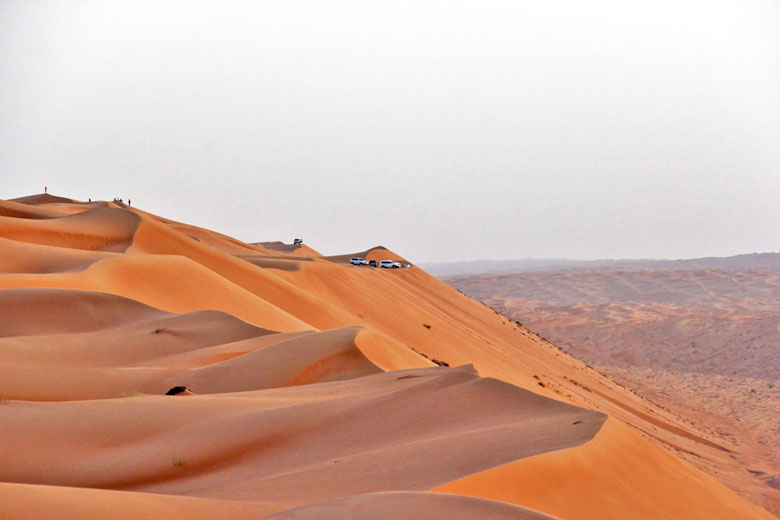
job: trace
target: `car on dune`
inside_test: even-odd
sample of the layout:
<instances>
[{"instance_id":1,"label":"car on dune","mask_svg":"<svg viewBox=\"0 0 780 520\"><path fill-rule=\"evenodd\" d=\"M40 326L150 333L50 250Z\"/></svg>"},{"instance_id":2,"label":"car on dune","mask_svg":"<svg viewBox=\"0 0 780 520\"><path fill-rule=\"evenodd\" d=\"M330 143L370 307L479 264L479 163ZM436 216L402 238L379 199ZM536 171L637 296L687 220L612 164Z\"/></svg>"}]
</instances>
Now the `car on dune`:
<instances>
[{"instance_id":1,"label":"car on dune","mask_svg":"<svg viewBox=\"0 0 780 520\"><path fill-rule=\"evenodd\" d=\"M393 260L381 260L379 263L379 267L382 268L392 268L394 269L401 268L401 263Z\"/></svg>"},{"instance_id":2,"label":"car on dune","mask_svg":"<svg viewBox=\"0 0 780 520\"><path fill-rule=\"evenodd\" d=\"M350 258L350 263L353 265L364 265L368 263L364 258L358 257L354 257Z\"/></svg>"}]
</instances>

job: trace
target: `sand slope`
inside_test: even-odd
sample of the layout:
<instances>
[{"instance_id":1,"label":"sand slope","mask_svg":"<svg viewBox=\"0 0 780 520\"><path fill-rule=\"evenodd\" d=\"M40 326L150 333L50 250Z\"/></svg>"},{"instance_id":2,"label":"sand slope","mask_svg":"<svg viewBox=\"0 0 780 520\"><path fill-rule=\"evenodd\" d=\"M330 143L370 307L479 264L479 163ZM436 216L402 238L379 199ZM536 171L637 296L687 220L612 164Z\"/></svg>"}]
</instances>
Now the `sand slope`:
<instances>
[{"instance_id":1,"label":"sand slope","mask_svg":"<svg viewBox=\"0 0 780 520\"><path fill-rule=\"evenodd\" d=\"M424 518L428 520L465 520L477 518L483 519L522 520L552 520L552 517L526 509L499 502L460 496L434 493L394 492L390 493L375 493L353 496L322 503L318 503L286 511L270 516L268 520L293 520L316 519L324 520L350 518L369 518L377 520L392 520L400 518Z\"/></svg>"},{"instance_id":2,"label":"sand slope","mask_svg":"<svg viewBox=\"0 0 780 520\"><path fill-rule=\"evenodd\" d=\"M369 375L351 380L224 395L200 395L185 397L143 396L120 399L43 403L12 401L3 402L0 426L7 437L0 449L0 480L7 482L134 490L203 497L300 503L374 491L421 490L513 460L582 443L599 431L604 415L551 401L496 380L481 378L470 368L432 368Z\"/></svg>"},{"instance_id":3,"label":"sand slope","mask_svg":"<svg viewBox=\"0 0 780 520\"><path fill-rule=\"evenodd\" d=\"M594 440L570 452L566 451L546 454L516 462L437 487L436 491L474 495L492 499L526 504L533 508L540 508L562 518L604 519L609 518L655 519L660 518L690 518L693 513L709 519L752 518L774 518L758 506L747 503L731 490L657 446L647 444L641 452L637 452L635 435L624 425L610 419ZM715 491L705 500L691 502L692 497L699 496L703 486ZM657 480L656 475L665 475L663 483ZM659 496L665 497L663 502L658 501ZM642 492L634 493L638 487Z\"/></svg>"},{"instance_id":4,"label":"sand slope","mask_svg":"<svg viewBox=\"0 0 780 520\"><path fill-rule=\"evenodd\" d=\"M281 505L255 502L217 500L154 494L56 486L0 483L0 496L3 500L0 506L0 519L30 519L53 518L71 520L109 518L116 520L207 520L226 518L237 520L254 520L265 517L280 509Z\"/></svg>"},{"instance_id":5,"label":"sand slope","mask_svg":"<svg viewBox=\"0 0 780 520\"><path fill-rule=\"evenodd\" d=\"M197 392L215 393L277 387L366 375L379 371L354 344L361 327L350 327L321 332L285 334L258 328L221 312L203 311L182 315L163 312L128 299L103 293L55 289L8 289L0 291L0 393L7 399L42 400L50 401L117 397L138 393L163 393L173 386L185 385Z\"/></svg>"},{"instance_id":6,"label":"sand slope","mask_svg":"<svg viewBox=\"0 0 780 520\"><path fill-rule=\"evenodd\" d=\"M717 465L729 458L729 447L628 391L486 307L462 295L417 268L388 270L348 265L349 256L322 258L313 249L270 242L252 244L112 202L79 203L45 194L6 203L0 217L0 391L0 491L15 500L0 502L0 515L34 519L58 509L74 517L87 517L112 504L126 516L154 507L161 516L202 518L283 516L279 518L384 516L398 510L422 517L434 511L443 518L595 518L600 510L624 518L645 518L652 503L659 518L772 518L666 450L685 450ZM507 504L424 492L432 488L501 500ZM364 251L366 258L405 260L384 247ZM196 396L162 396L175 384L189 386ZM567 471L583 477L567 479L564 493L554 493ZM640 468L625 470L626 460L636 460Z\"/></svg>"}]
</instances>

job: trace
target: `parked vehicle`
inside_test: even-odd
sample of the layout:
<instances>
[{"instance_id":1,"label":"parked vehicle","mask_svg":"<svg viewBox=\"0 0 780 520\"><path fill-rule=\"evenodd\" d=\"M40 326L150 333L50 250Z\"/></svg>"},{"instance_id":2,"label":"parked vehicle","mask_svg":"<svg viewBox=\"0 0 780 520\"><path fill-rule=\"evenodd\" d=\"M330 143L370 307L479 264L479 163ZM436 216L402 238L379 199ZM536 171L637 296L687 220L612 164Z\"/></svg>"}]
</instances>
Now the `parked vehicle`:
<instances>
[{"instance_id":1,"label":"parked vehicle","mask_svg":"<svg viewBox=\"0 0 780 520\"><path fill-rule=\"evenodd\" d=\"M303 244L303 240L300 238L295 238L293 242L293 245L301 245Z\"/></svg>"},{"instance_id":2,"label":"parked vehicle","mask_svg":"<svg viewBox=\"0 0 780 520\"><path fill-rule=\"evenodd\" d=\"M352 257L349 262L353 265L361 265L368 264L366 260L360 257Z\"/></svg>"},{"instance_id":3,"label":"parked vehicle","mask_svg":"<svg viewBox=\"0 0 780 520\"><path fill-rule=\"evenodd\" d=\"M377 267L377 263L375 259L374 261L373 259L368 261L368 265L371 267Z\"/></svg>"},{"instance_id":4,"label":"parked vehicle","mask_svg":"<svg viewBox=\"0 0 780 520\"><path fill-rule=\"evenodd\" d=\"M379 267L382 268L399 268L402 266L399 262L391 260L381 260L379 263Z\"/></svg>"}]
</instances>

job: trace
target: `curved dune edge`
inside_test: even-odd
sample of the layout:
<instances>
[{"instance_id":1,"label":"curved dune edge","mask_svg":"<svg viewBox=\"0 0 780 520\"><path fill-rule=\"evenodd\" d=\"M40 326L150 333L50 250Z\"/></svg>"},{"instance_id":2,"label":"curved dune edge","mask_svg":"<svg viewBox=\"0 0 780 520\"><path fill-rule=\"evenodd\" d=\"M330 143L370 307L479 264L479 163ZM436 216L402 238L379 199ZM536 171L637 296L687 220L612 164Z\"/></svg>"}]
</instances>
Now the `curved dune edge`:
<instances>
[{"instance_id":1,"label":"curved dune edge","mask_svg":"<svg viewBox=\"0 0 780 520\"><path fill-rule=\"evenodd\" d=\"M227 235L208 229L162 217L132 206L131 210L145 219L162 224L178 233L182 234L192 240L203 243L221 250L233 254L237 254L241 253L250 254L269 255L271 256L279 254L275 250L264 247L261 243L246 243Z\"/></svg>"},{"instance_id":2,"label":"curved dune edge","mask_svg":"<svg viewBox=\"0 0 780 520\"><path fill-rule=\"evenodd\" d=\"M75 334L133 326L143 322L171 318L172 314L143 304L132 299L97 291L27 287L0 289L0 338L16 337Z\"/></svg>"},{"instance_id":3,"label":"curved dune edge","mask_svg":"<svg viewBox=\"0 0 780 520\"><path fill-rule=\"evenodd\" d=\"M146 361L145 366L103 367L0 367L0 394L5 399L36 401L60 401L106 399L144 394L163 394L172 387L182 385L200 394L216 394L311 384L355 378L380 372L380 369L367 360L353 344L354 330L338 330L318 333L254 349L252 343L259 343L255 339L245 340L228 348L243 350L230 356L211 356L212 363L191 368L154 366L154 361Z\"/></svg>"},{"instance_id":4,"label":"curved dune edge","mask_svg":"<svg viewBox=\"0 0 780 520\"><path fill-rule=\"evenodd\" d=\"M19 520L40 520L44 518L75 519L109 518L113 520L214 520L228 518L232 520L257 520L283 508L285 505L256 502L244 502L108 490L24 484L0 483L0 518Z\"/></svg>"},{"instance_id":5,"label":"curved dune edge","mask_svg":"<svg viewBox=\"0 0 780 520\"><path fill-rule=\"evenodd\" d=\"M376 520L417 519L434 520L480 519L493 520L555 520L553 517L528 509L501 502L449 494L413 492L386 492L349 496L326 502L317 503L273 514L267 520L341 520L345 518L362 518Z\"/></svg>"},{"instance_id":6,"label":"curved dune edge","mask_svg":"<svg viewBox=\"0 0 780 520\"><path fill-rule=\"evenodd\" d=\"M43 401L102 399L142 393L162 394L173 386L184 385L199 393L222 393L297 385L353 378L380 372L356 347L356 337L364 330L360 327L346 327L322 332L280 333L255 327L230 315L214 311L202 311L180 315L164 312L129 299L105 293L60 289L0 289L0 393L4 398Z\"/></svg>"},{"instance_id":7,"label":"curved dune edge","mask_svg":"<svg viewBox=\"0 0 780 520\"><path fill-rule=\"evenodd\" d=\"M278 520L363 518L375 520L395 520L401 518L424 518L428 520L483 519L508 520L555 520L555 518L529 509L491 500L449 494L414 492L393 492L364 494L288 509L286 504L249 501L235 501L120 491L24 484L0 483L0 494L3 498L0 511L4 518L19 520L39 520L44 511L56 511L57 518L103 518L107 515L114 520L213 520L227 518L234 520Z\"/></svg>"},{"instance_id":8,"label":"curved dune edge","mask_svg":"<svg viewBox=\"0 0 780 520\"><path fill-rule=\"evenodd\" d=\"M84 288L115 292L172 312L186 312L198 309L183 306L184 301L192 301L197 291L178 298L150 299L156 290L157 296L174 286L178 289L197 286L197 283L182 284L183 276L170 273L166 276L152 265L164 255L177 255L181 264L186 257L201 270L201 278L207 277L238 288L255 296L261 306L276 308L265 320L258 320L259 312L246 312L247 305L231 305L232 308L204 305L199 308L214 308L235 314L263 326L280 330L298 330L314 328L333 328L352 321L339 309L260 268L211 246L205 245L146 214L135 210L114 208L97 208L70 216L45 220L0 217L6 224L0 230L0 235L11 240L71 249L112 251L132 253L124 257L109 260L127 261L133 257L137 262L127 266L124 278L155 281L155 286L148 284L141 290L119 292L99 285L79 287L50 278L37 281L23 278L6 281L4 287L41 286ZM67 265L56 268L56 261L50 261L45 271L74 271ZM143 262L153 271L146 277L132 268ZM238 247L239 241L213 233L225 244ZM105 266L97 267L90 261L80 266L101 271ZM272 321L279 318L279 326L273 327Z\"/></svg>"},{"instance_id":9,"label":"curved dune edge","mask_svg":"<svg viewBox=\"0 0 780 520\"><path fill-rule=\"evenodd\" d=\"M21 242L0 237L0 273L11 274L44 274L78 272L83 271L96 262L105 259L117 256L117 253L109 252L83 250Z\"/></svg>"},{"instance_id":10,"label":"curved dune edge","mask_svg":"<svg viewBox=\"0 0 780 520\"><path fill-rule=\"evenodd\" d=\"M0 217L0 236L17 241L59 247L68 247L74 249L124 252L131 244L141 221L140 217L132 211L116 208L98 208L66 216L47 219L37 219L6 217Z\"/></svg>"},{"instance_id":11,"label":"curved dune edge","mask_svg":"<svg viewBox=\"0 0 780 520\"><path fill-rule=\"evenodd\" d=\"M293 244L286 244L280 241L272 241L270 242L258 242L254 244L268 250L278 253L282 253L294 257L306 258L307 257L321 257L321 254L306 244L301 244L297 245Z\"/></svg>"},{"instance_id":12,"label":"curved dune edge","mask_svg":"<svg viewBox=\"0 0 780 520\"><path fill-rule=\"evenodd\" d=\"M8 200L0 200L0 216L17 218L40 219L58 218L67 215L67 213L53 209L45 208Z\"/></svg>"},{"instance_id":13,"label":"curved dune edge","mask_svg":"<svg viewBox=\"0 0 780 520\"><path fill-rule=\"evenodd\" d=\"M774 516L758 506L748 503L731 490L638 434L618 421L609 418L595 438L582 445L521 460L436 487L431 491L463 494L524 505L570 520L600 520L606 518L629 518L637 520L656 520L660 518L700 519L705 520L759 519L774 520Z\"/></svg>"},{"instance_id":14,"label":"curved dune edge","mask_svg":"<svg viewBox=\"0 0 780 520\"><path fill-rule=\"evenodd\" d=\"M53 195L50 193L41 193L9 199L12 202L34 206L56 203L77 204L81 204L74 199Z\"/></svg>"},{"instance_id":15,"label":"curved dune edge","mask_svg":"<svg viewBox=\"0 0 780 520\"><path fill-rule=\"evenodd\" d=\"M144 218L135 235L133 243L128 249L128 253L140 253L153 257L170 254L180 255L187 258L278 308L312 327L320 329L337 327L353 323L350 315L327 300L301 289L295 285L277 276L270 270L259 267L216 248L204 245L152 218Z\"/></svg>"},{"instance_id":16,"label":"curved dune edge","mask_svg":"<svg viewBox=\"0 0 780 520\"><path fill-rule=\"evenodd\" d=\"M389 371L435 366L435 364L412 350L407 348L383 334L363 327L355 339L356 347L373 363L384 371Z\"/></svg>"},{"instance_id":17,"label":"curved dune edge","mask_svg":"<svg viewBox=\"0 0 780 520\"><path fill-rule=\"evenodd\" d=\"M0 277L0 288L19 288L32 287L61 288L103 292L126 297L156 308L171 312L182 313L204 310L217 310L226 312L263 328L281 331L310 330L314 327L187 258L178 256L118 255L94 263L82 272L39 275L19 274Z\"/></svg>"},{"instance_id":18,"label":"curved dune edge","mask_svg":"<svg viewBox=\"0 0 780 520\"><path fill-rule=\"evenodd\" d=\"M479 377L470 366L453 369L436 367L370 375L348 380L228 394L180 397L144 396L121 399L43 403L8 401L1 404L0 429L7 435L0 445L0 481L35 484L115 489L226 499L302 504L360 493L402 490L419 491L520 458L577 445L592 438L605 419L604 415L549 400L496 380Z\"/></svg>"}]
</instances>

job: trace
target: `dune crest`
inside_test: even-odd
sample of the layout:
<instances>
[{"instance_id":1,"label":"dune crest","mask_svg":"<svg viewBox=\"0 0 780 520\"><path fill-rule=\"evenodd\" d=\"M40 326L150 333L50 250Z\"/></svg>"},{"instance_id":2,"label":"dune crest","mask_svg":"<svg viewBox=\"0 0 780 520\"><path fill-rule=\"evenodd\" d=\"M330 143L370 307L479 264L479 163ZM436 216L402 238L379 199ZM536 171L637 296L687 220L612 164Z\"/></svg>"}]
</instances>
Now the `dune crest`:
<instances>
[{"instance_id":1,"label":"dune crest","mask_svg":"<svg viewBox=\"0 0 780 520\"><path fill-rule=\"evenodd\" d=\"M685 450L716 462L728 456L715 439L627 390L487 307L458 293L418 268L388 269L349 265L349 255L324 257L308 246L275 242L245 243L217 232L170 220L120 203L98 201L87 204L47 194L0 202L0 432L0 495L0 516L37 519L42 511L87 518L110 507L118 518L319 518L419 516L433 518L591 519L602 511L628 518L646 518L653 503L659 518L773 518L663 448ZM368 259L408 261L381 245L360 254ZM191 396L164 395L173 387L187 387ZM642 465L636 472L625 466L631 459Z\"/></svg>"}]
</instances>

